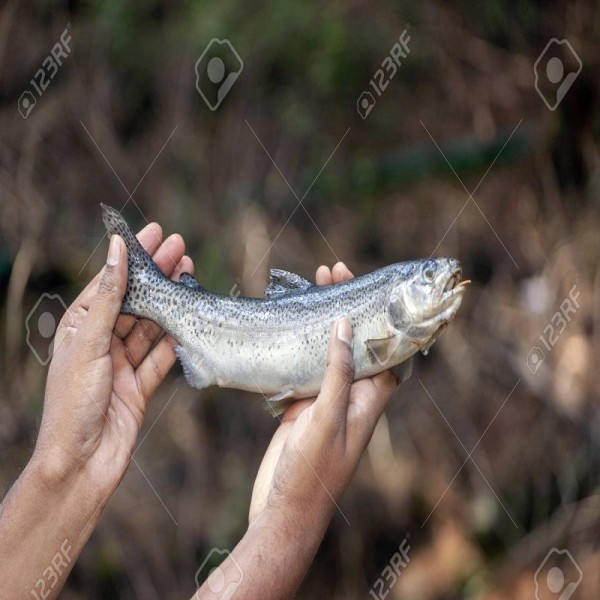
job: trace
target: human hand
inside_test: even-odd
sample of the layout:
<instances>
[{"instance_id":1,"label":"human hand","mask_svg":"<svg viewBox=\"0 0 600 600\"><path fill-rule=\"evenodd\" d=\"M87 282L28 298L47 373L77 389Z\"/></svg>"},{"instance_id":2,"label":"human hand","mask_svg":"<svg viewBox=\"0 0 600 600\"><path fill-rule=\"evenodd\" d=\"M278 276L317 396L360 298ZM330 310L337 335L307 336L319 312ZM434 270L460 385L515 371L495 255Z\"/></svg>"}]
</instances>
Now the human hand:
<instances>
[{"instance_id":1,"label":"human hand","mask_svg":"<svg viewBox=\"0 0 600 600\"><path fill-rule=\"evenodd\" d=\"M249 514L250 523L269 506L302 518L319 512L325 525L329 521L331 513L357 468L359 460L371 437L375 427L397 384L396 377L389 371L354 382L354 367L352 355L352 334L350 321L342 319L333 326L328 352L327 367L321 390L317 398L297 401L286 411L262 461L254 486ZM316 279L318 286L349 280L353 275L343 263L337 263L331 271L323 265L318 269Z\"/></svg>"},{"instance_id":2,"label":"human hand","mask_svg":"<svg viewBox=\"0 0 600 600\"><path fill-rule=\"evenodd\" d=\"M41 427L33 459L42 466L40 470L51 482L63 480L68 474L85 469L94 483L103 493L115 487L126 471L140 430L148 401L175 361L174 342L169 336L161 337L161 327L150 321L119 313L127 282L127 250L120 236L111 236L107 264L70 306L58 327L54 343L56 350L49 368ZM157 223L146 225L137 237L165 275L178 279L182 272L193 272L193 264L190 258L184 255L185 245L180 235L172 235L161 243L162 231Z\"/></svg>"}]
</instances>

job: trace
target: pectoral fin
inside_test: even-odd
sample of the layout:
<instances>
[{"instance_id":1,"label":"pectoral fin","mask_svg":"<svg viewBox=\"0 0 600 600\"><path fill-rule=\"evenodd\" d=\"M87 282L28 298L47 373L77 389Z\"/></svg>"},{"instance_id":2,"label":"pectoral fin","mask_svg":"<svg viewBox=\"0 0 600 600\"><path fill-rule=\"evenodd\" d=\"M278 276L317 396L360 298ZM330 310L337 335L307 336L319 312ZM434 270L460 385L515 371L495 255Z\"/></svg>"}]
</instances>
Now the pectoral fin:
<instances>
[{"instance_id":1,"label":"pectoral fin","mask_svg":"<svg viewBox=\"0 0 600 600\"><path fill-rule=\"evenodd\" d=\"M296 274L284 270L276 269L270 269L270 282L268 286L265 290L265 298L273 298L294 291L306 289L313 286L314 284L308 280Z\"/></svg>"},{"instance_id":2,"label":"pectoral fin","mask_svg":"<svg viewBox=\"0 0 600 600\"><path fill-rule=\"evenodd\" d=\"M378 364L385 368L389 362L399 345L400 341L398 336L394 335L386 338L374 339L370 339L365 342L367 346L367 353L372 364Z\"/></svg>"}]
</instances>

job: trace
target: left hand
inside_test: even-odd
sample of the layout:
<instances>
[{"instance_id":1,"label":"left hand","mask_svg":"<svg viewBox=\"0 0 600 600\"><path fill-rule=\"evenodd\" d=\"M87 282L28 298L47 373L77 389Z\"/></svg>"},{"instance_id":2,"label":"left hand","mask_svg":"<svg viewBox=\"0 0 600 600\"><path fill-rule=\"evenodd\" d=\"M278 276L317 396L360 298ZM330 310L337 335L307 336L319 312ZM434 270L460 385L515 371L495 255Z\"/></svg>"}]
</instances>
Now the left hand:
<instances>
[{"instance_id":1,"label":"left hand","mask_svg":"<svg viewBox=\"0 0 600 600\"><path fill-rule=\"evenodd\" d=\"M162 330L150 321L119 314L127 282L127 250L120 236L113 236L110 241L107 263L69 308L58 327L54 342L56 350L49 367L42 423L34 456L49 484L62 480L71 473L85 470L89 480L103 494L114 488L126 471L140 430L148 401L175 361L174 341L166 335L159 340ZM165 275L177 279L182 272L193 272L192 260L184 254L185 245L181 236L174 234L161 243L162 233L160 226L152 222L138 234L138 238Z\"/></svg>"}]
</instances>

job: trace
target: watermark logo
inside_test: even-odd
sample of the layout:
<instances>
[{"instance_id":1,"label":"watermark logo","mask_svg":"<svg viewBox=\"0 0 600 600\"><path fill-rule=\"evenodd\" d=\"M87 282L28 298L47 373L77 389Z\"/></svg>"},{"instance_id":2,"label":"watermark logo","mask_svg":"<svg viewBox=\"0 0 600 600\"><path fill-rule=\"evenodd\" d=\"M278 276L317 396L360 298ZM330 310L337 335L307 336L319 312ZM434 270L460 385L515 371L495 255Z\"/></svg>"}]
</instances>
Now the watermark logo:
<instances>
[{"instance_id":1,"label":"watermark logo","mask_svg":"<svg viewBox=\"0 0 600 600\"><path fill-rule=\"evenodd\" d=\"M545 557L534 576L535 586L535 596L536 600L569 600L583 579L583 575L581 570L569 551L565 549L561 550L556 548L552 548Z\"/></svg>"},{"instance_id":2,"label":"watermark logo","mask_svg":"<svg viewBox=\"0 0 600 600\"><path fill-rule=\"evenodd\" d=\"M243 579L243 574L242 570L237 562L231 554L229 550L223 550L213 547L195 574L195 582L198 589L204 580L213 595L220 600L230 600ZM232 567L227 572L219 566L213 567L217 563L221 564L227 560L229 560ZM196 597L199 598L197 591Z\"/></svg>"},{"instance_id":3,"label":"watermark logo","mask_svg":"<svg viewBox=\"0 0 600 600\"><path fill-rule=\"evenodd\" d=\"M25 322L26 332L26 342L38 361L42 366L46 366L50 361L56 349L54 342L54 337L60 321L63 316L67 311L67 306L59 294L53 294L43 293L38 300L26 318Z\"/></svg>"},{"instance_id":4,"label":"watermark logo","mask_svg":"<svg viewBox=\"0 0 600 600\"><path fill-rule=\"evenodd\" d=\"M214 37L206 47L195 64L196 80L196 88L211 111L215 111L220 106L243 70L243 61L229 40L220 40Z\"/></svg>"},{"instance_id":5,"label":"watermark logo","mask_svg":"<svg viewBox=\"0 0 600 600\"><path fill-rule=\"evenodd\" d=\"M546 357L544 351L537 345L532 347L527 357L527 361L528 367L533 374L535 374L542 364Z\"/></svg>"},{"instance_id":6,"label":"watermark logo","mask_svg":"<svg viewBox=\"0 0 600 600\"><path fill-rule=\"evenodd\" d=\"M18 104L18 108L19 112L25 120L29 115L35 106L37 100L34 94L30 90L25 90L19 99Z\"/></svg>"},{"instance_id":7,"label":"watermark logo","mask_svg":"<svg viewBox=\"0 0 600 600\"><path fill-rule=\"evenodd\" d=\"M527 365L532 374L536 373L543 363L546 357L545 349L549 354L552 349L578 309L580 305L579 301L580 291L575 283L570 290L568 295L562 301L558 310L555 312L539 337L540 345L534 345L529 352L527 356Z\"/></svg>"},{"instance_id":8,"label":"watermark logo","mask_svg":"<svg viewBox=\"0 0 600 600\"><path fill-rule=\"evenodd\" d=\"M572 85L582 70L582 62L570 43L565 39L552 38L548 43L534 64L535 88L549 110L555 111Z\"/></svg>"},{"instance_id":9,"label":"watermark logo","mask_svg":"<svg viewBox=\"0 0 600 600\"><path fill-rule=\"evenodd\" d=\"M376 101L372 94L368 91L363 91L359 97L357 101L357 110L360 116L364 119L368 116L374 106Z\"/></svg>"},{"instance_id":10,"label":"watermark logo","mask_svg":"<svg viewBox=\"0 0 600 600\"><path fill-rule=\"evenodd\" d=\"M50 563L44 570L42 576L36 582L31 590L32 597L36 600L45 600L49 596L51 591L57 584L64 571L68 568L72 560L70 553L73 548L67 538L62 543L59 551L55 553Z\"/></svg>"},{"instance_id":11,"label":"watermark logo","mask_svg":"<svg viewBox=\"0 0 600 600\"><path fill-rule=\"evenodd\" d=\"M240 282L236 281L232 286L229 291L228 295L233 298L237 298L241 295L241 291L238 284Z\"/></svg>"},{"instance_id":12,"label":"watermark logo","mask_svg":"<svg viewBox=\"0 0 600 600\"><path fill-rule=\"evenodd\" d=\"M26 119L31 113L36 105L37 101L42 95L56 75L62 65L64 60L71 54L71 49L70 45L71 41L70 24L68 24L60 36L59 41L54 44L50 52L42 62L42 66L38 69L29 83L31 87L23 92L18 101L18 110L23 119Z\"/></svg>"},{"instance_id":13,"label":"watermark logo","mask_svg":"<svg viewBox=\"0 0 600 600\"><path fill-rule=\"evenodd\" d=\"M384 600L389 594L391 590L396 583L400 575L407 567L410 561L409 553L412 548L408 542L409 533L407 534L400 544L397 551L393 554L388 564L383 570L379 578L374 583L369 592L370 597L376 600Z\"/></svg>"},{"instance_id":14,"label":"watermark logo","mask_svg":"<svg viewBox=\"0 0 600 600\"><path fill-rule=\"evenodd\" d=\"M387 87L398 71L404 59L406 59L410 52L408 45L411 39L407 32L408 26L402 32L397 42L393 45L388 54L382 62L380 68L378 68L369 82L370 89L362 92L357 101L357 113L365 120L372 110L376 103L376 99L372 92L376 94L377 98L381 97Z\"/></svg>"}]
</instances>

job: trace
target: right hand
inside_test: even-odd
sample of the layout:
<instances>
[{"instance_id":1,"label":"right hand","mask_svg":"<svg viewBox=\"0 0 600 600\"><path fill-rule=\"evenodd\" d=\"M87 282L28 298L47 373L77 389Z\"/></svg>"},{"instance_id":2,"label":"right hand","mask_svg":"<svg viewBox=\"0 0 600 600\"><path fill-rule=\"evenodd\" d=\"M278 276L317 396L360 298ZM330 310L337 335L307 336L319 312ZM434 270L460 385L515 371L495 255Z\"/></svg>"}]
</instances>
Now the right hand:
<instances>
[{"instance_id":1,"label":"right hand","mask_svg":"<svg viewBox=\"0 0 600 600\"><path fill-rule=\"evenodd\" d=\"M389 371L354 382L354 366L352 352L352 334L350 322L341 318L332 328L327 359L327 367L321 390L317 398L297 401L286 411L262 461L254 486L249 517L250 523L267 508L274 508L302 519L319 512L327 522L353 475L377 423L397 385L395 376ZM337 263L331 273L327 267L319 267L316 278L319 285L335 283L354 277L343 263Z\"/></svg>"}]
</instances>

